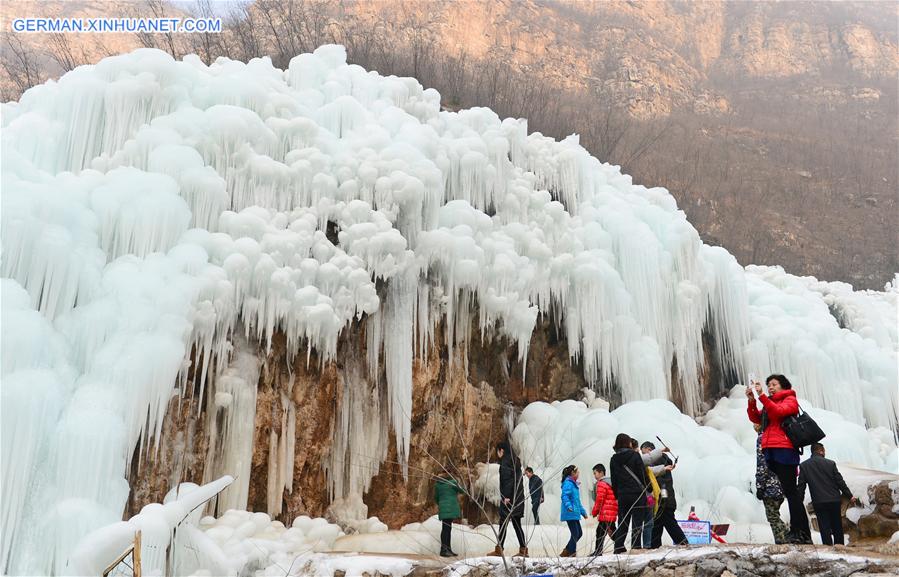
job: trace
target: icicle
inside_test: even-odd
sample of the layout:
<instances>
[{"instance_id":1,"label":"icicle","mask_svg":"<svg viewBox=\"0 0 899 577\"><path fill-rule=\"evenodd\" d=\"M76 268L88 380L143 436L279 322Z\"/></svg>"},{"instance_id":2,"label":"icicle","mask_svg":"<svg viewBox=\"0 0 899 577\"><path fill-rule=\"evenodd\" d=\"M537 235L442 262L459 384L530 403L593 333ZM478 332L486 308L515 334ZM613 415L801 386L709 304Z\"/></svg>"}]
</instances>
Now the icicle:
<instances>
[{"instance_id":1,"label":"icicle","mask_svg":"<svg viewBox=\"0 0 899 577\"><path fill-rule=\"evenodd\" d=\"M417 315L416 330L417 342L416 355L422 362L426 362L428 358L428 354L434 341L434 325L431 319L433 315L431 310L432 306L430 296L430 287L425 283L420 283L418 289L418 302L416 306Z\"/></svg>"},{"instance_id":2,"label":"icicle","mask_svg":"<svg viewBox=\"0 0 899 577\"><path fill-rule=\"evenodd\" d=\"M254 440L256 408L256 395L260 369L260 360L251 346L240 336L236 336L232 361L226 370L216 377L212 404L207 408L208 416L209 445L204 470L204 483L228 474L236 479L219 497L219 509L224 510L246 508L250 482ZM292 446L293 438L288 434L288 443ZM223 427L218 429L219 422Z\"/></svg>"},{"instance_id":3,"label":"icicle","mask_svg":"<svg viewBox=\"0 0 899 577\"><path fill-rule=\"evenodd\" d=\"M336 417L333 443L327 459L323 465L329 482L329 494L332 501L361 500L363 494L369 490L372 478L377 475L381 464L387 455L389 441L387 413L381 408L387 400L382 388L373 380L369 381L365 377L366 370L362 359L355 348L350 348L339 375L342 394Z\"/></svg>"},{"instance_id":4,"label":"icicle","mask_svg":"<svg viewBox=\"0 0 899 577\"><path fill-rule=\"evenodd\" d=\"M398 459L402 466L404 477L408 475L408 460L411 435L412 403L412 371L414 350L413 337L417 288L417 271L411 270L393 278L388 286L388 299L385 307L384 352L389 412L392 422L397 448Z\"/></svg>"},{"instance_id":5,"label":"icicle","mask_svg":"<svg viewBox=\"0 0 899 577\"><path fill-rule=\"evenodd\" d=\"M266 510L269 516L276 516L280 514L283 502L283 486L280 482L279 453L278 455L279 436L274 427L270 432L268 457L267 458L268 469L267 473L266 504Z\"/></svg>"}]
</instances>

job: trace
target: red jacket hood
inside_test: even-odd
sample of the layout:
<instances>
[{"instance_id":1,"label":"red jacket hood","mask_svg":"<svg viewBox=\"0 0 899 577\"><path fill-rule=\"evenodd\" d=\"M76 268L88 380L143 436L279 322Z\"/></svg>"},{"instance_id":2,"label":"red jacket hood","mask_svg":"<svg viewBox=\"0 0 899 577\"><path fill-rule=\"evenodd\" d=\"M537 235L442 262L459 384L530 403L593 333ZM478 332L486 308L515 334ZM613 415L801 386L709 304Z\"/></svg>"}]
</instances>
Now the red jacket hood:
<instances>
[{"instance_id":1,"label":"red jacket hood","mask_svg":"<svg viewBox=\"0 0 899 577\"><path fill-rule=\"evenodd\" d=\"M786 389L778 392L768 397L773 401L778 402L782 400L791 396L795 397L796 395L795 391L791 389Z\"/></svg>"}]
</instances>

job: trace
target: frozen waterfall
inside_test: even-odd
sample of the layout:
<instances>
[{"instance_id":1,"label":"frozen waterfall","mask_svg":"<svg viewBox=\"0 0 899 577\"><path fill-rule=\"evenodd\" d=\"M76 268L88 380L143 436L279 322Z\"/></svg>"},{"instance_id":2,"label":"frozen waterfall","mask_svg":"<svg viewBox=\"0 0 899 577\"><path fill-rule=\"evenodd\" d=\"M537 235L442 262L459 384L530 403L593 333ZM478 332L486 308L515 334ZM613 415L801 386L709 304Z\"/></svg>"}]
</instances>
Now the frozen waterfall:
<instances>
[{"instance_id":1,"label":"frozen waterfall","mask_svg":"<svg viewBox=\"0 0 899 577\"><path fill-rule=\"evenodd\" d=\"M623 401L680 398L688 415L699 412L704 331L712 334L729 384L744 373L784 372L801 385L803 397L860 425L897 429L897 285L878 293L789 275L778 268L741 266L722 248L706 246L667 190L632 184L631 177L591 156L573 136L560 141L527 130L526 120L501 119L488 108L443 112L438 93L409 78L386 77L347 63L343 47L325 46L294 58L285 72L265 58L244 63L221 59L208 66L192 55L179 62L160 51L145 49L78 68L56 81L35 87L2 108L2 457L5 463L2 482L2 568L7 573L64 574L69 551L80 538L98 526L122 520L132 456L154 451L170 399L187 391L188 376L209 388L197 402L214 402L224 427L222 446L210 447L209 458L217 463L207 476L249 474L246 434L257 370L244 341L270 348L274 333L285 334L290 354L333 360L341 334L360 318L369 321L368 358L359 360L357 389L345 402L337 447L384 459L388 432L394 432L401 461L409 452L413 364L440 335L449 350L465 350L473 324L482 335L507 339L525 360L537 318L549 314L565 329L571 359L582 363L587 381L599 392L619 391ZM371 480L341 468L338 460L327 466L334 499L351 497ZM232 507L246 507L246 478L240 478L225 497ZM290 439L274 439L282 467L292 467ZM270 474L281 489L290 483L289 471ZM366 421L351 424L347 411L365 411Z\"/></svg>"}]
</instances>

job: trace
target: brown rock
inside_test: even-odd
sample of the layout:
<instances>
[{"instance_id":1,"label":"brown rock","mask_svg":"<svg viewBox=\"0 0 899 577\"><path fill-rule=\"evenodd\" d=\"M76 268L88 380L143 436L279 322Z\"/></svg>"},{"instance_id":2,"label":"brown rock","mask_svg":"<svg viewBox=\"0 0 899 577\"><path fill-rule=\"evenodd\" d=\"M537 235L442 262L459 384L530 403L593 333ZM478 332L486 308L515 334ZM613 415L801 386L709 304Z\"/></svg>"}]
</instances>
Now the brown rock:
<instances>
[{"instance_id":1,"label":"brown rock","mask_svg":"<svg viewBox=\"0 0 899 577\"><path fill-rule=\"evenodd\" d=\"M844 502L843 516L843 525L852 542L863 541L885 542L899 529L899 516L893 510L893 493L889 486L890 481L883 481L868 488L868 497L874 505L874 511L860 518L858 524L854 524L845 517L846 507L846 502Z\"/></svg>"}]
</instances>

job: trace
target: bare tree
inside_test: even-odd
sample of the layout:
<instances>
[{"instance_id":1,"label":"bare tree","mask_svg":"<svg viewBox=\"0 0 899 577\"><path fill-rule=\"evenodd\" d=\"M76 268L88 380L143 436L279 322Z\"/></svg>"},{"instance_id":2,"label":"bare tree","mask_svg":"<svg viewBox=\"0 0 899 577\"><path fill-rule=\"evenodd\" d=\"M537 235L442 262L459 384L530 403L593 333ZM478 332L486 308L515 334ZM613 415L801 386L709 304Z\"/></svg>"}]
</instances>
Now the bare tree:
<instances>
[{"instance_id":1,"label":"bare tree","mask_svg":"<svg viewBox=\"0 0 899 577\"><path fill-rule=\"evenodd\" d=\"M92 39L93 53L97 56L94 60L112 56L116 54L102 39L102 35L97 35ZM84 63L90 63L92 60L86 57Z\"/></svg>"},{"instance_id":2,"label":"bare tree","mask_svg":"<svg viewBox=\"0 0 899 577\"><path fill-rule=\"evenodd\" d=\"M51 58L61 67L63 72L67 72L88 61L83 49L77 50L73 45L70 34L62 33L52 33L49 35L50 53Z\"/></svg>"},{"instance_id":3,"label":"bare tree","mask_svg":"<svg viewBox=\"0 0 899 577\"><path fill-rule=\"evenodd\" d=\"M585 103L591 113L587 131L590 148L597 157L605 160L614 158L629 132L633 129L634 119L628 112L625 106L618 102L612 90L604 83L602 78L591 78L592 84L588 97L591 102Z\"/></svg>"},{"instance_id":4,"label":"bare tree","mask_svg":"<svg viewBox=\"0 0 899 577\"><path fill-rule=\"evenodd\" d=\"M221 33L212 33L207 31L188 35L187 40L190 46L191 51L197 54L205 63L210 64L219 56L227 55L227 49L223 41ZM190 11L192 15L197 18L208 19L214 18L216 13L212 6L212 0L196 0L195 4Z\"/></svg>"},{"instance_id":5,"label":"bare tree","mask_svg":"<svg viewBox=\"0 0 899 577\"><path fill-rule=\"evenodd\" d=\"M467 84L468 63L466 51L462 49L457 57L449 56L443 59L442 66L442 77L445 84L444 97L448 99L449 103L457 107L460 102L463 91Z\"/></svg>"},{"instance_id":6,"label":"bare tree","mask_svg":"<svg viewBox=\"0 0 899 577\"><path fill-rule=\"evenodd\" d=\"M145 31L134 32L134 34L143 46L151 48L159 48L164 50L170 54L173 58L179 58L184 53L178 48L174 32L170 31L162 33L153 33ZM148 16L154 18L164 18L170 16L166 0L144 0L142 4L135 5L132 11L135 16Z\"/></svg>"},{"instance_id":7,"label":"bare tree","mask_svg":"<svg viewBox=\"0 0 899 577\"><path fill-rule=\"evenodd\" d=\"M230 38L233 44L235 55L244 61L259 56L262 52L259 34L257 30L258 26L254 10L250 10L250 4L239 3L230 5L227 21L227 29L230 34L226 34L226 38Z\"/></svg>"},{"instance_id":8,"label":"bare tree","mask_svg":"<svg viewBox=\"0 0 899 577\"><path fill-rule=\"evenodd\" d=\"M25 45L18 34L4 34L4 52L2 60L3 68L15 85L20 94L35 85L42 80L40 73L40 65L33 48Z\"/></svg>"}]
</instances>

